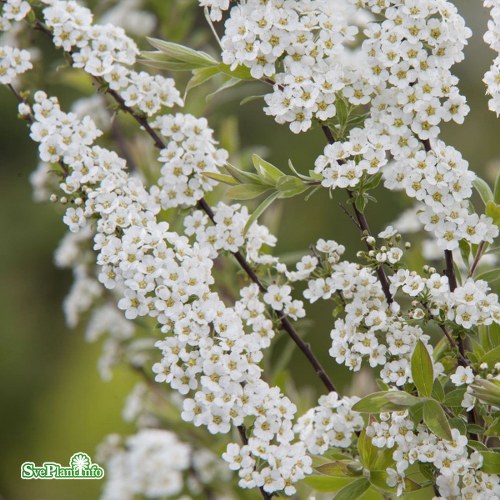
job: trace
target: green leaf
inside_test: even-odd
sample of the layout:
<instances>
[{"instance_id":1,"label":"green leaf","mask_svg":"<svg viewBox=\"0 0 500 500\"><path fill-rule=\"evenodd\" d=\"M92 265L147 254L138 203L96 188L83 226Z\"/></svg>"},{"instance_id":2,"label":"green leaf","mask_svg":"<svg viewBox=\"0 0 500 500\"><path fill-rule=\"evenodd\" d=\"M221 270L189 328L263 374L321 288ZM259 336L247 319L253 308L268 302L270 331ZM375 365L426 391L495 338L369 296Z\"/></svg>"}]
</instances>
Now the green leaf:
<instances>
[{"instance_id":1,"label":"green leaf","mask_svg":"<svg viewBox=\"0 0 500 500\"><path fill-rule=\"evenodd\" d=\"M239 183L238 182L234 177L227 175L211 172L201 172L202 175L209 178L219 182L231 185L236 185Z\"/></svg>"},{"instance_id":2,"label":"green leaf","mask_svg":"<svg viewBox=\"0 0 500 500\"><path fill-rule=\"evenodd\" d=\"M270 186L263 186L261 185L244 183L234 186L227 190L227 196L232 199L237 200L247 200L255 198L267 192L271 189Z\"/></svg>"},{"instance_id":3,"label":"green leaf","mask_svg":"<svg viewBox=\"0 0 500 500\"><path fill-rule=\"evenodd\" d=\"M348 484L352 482L352 478L344 478L331 476L317 475L307 476L302 482L314 490L320 492L334 492L344 487Z\"/></svg>"},{"instance_id":4,"label":"green leaf","mask_svg":"<svg viewBox=\"0 0 500 500\"><path fill-rule=\"evenodd\" d=\"M482 471L491 474L500 474L500 453L492 451L480 451L481 455L483 456L483 460Z\"/></svg>"},{"instance_id":5,"label":"green leaf","mask_svg":"<svg viewBox=\"0 0 500 500\"><path fill-rule=\"evenodd\" d=\"M471 434L475 434L479 436L483 435L484 433L484 429L483 427L476 424L467 424L466 429L467 427L467 433Z\"/></svg>"},{"instance_id":6,"label":"green leaf","mask_svg":"<svg viewBox=\"0 0 500 500\"><path fill-rule=\"evenodd\" d=\"M472 182L475 188L479 194L485 205L490 201L493 201L494 197L493 193L487 182L480 177L476 177L476 179Z\"/></svg>"},{"instance_id":7,"label":"green leaf","mask_svg":"<svg viewBox=\"0 0 500 500\"><path fill-rule=\"evenodd\" d=\"M184 95L184 100L188 93L193 89L201 85L215 76L220 73L219 69L216 67L207 67L199 69L193 71L193 77L189 81L186 87Z\"/></svg>"},{"instance_id":8,"label":"green leaf","mask_svg":"<svg viewBox=\"0 0 500 500\"><path fill-rule=\"evenodd\" d=\"M444 402L445 394L444 389L442 384L437 378L434 382L431 397L435 399L440 402Z\"/></svg>"},{"instance_id":9,"label":"green leaf","mask_svg":"<svg viewBox=\"0 0 500 500\"><path fill-rule=\"evenodd\" d=\"M220 63L209 55L204 52L195 50L176 43L160 40L155 38L147 37L148 42L156 49L171 59L191 65L195 68L206 66L218 65Z\"/></svg>"},{"instance_id":10,"label":"green leaf","mask_svg":"<svg viewBox=\"0 0 500 500\"><path fill-rule=\"evenodd\" d=\"M219 93L240 83L242 81L236 78L232 78L226 75L223 77L226 79L225 81L218 89L211 93L206 96L206 102L209 102L213 97Z\"/></svg>"},{"instance_id":11,"label":"green leaf","mask_svg":"<svg viewBox=\"0 0 500 500\"><path fill-rule=\"evenodd\" d=\"M288 163L288 165L290 169L295 175L301 179L305 180L306 181L310 181L314 179L311 177L306 176L299 173L294 166L291 160L289 158Z\"/></svg>"},{"instance_id":12,"label":"green leaf","mask_svg":"<svg viewBox=\"0 0 500 500\"><path fill-rule=\"evenodd\" d=\"M252 160L254 167L259 175L267 181L275 185L279 179L286 175L282 171L256 154L252 154Z\"/></svg>"},{"instance_id":13,"label":"green leaf","mask_svg":"<svg viewBox=\"0 0 500 500\"><path fill-rule=\"evenodd\" d=\"M500 346L490 350L483 355L479 360L479 364L486 363L487 363L490 368L493 368L495 364L499 362L500 360Z\"/></svg>"},{"instance_id":14,"label":"green leaf","mask_svg":"<svg viewBox=\"0 0 500 500\"><path fill-rule=\"evenodd\" d=\"M499 171L496 178L494 188L494 201L495 203L500 204L500 171Z\"/></svg>"},{"instance_id":15,"label":"green leaf","mask_svg":"<svg viewBox=\"0 0 500 500\"><path fill-rule=\"evenodd\" d=\"M362 467L358 462L352 461L337 461L324 464L316 468L317 471L321 473L329 476L350 477L359 477L362 473Z\"/></svg>"},{"instance_id":16,"label":"green leaf","mask_svg":"<svg viewBox=\"0 0 500 500\"><path fill-rule=\"evenodd\" d=\"M389 387L389 385L384 382L379 378L377 378L376 381L377 386L383 391L388 391Z\"/></svg>"},{"instance_id":17,"label":"green leaf","mask_svg":"<svg viewBox=\"0 0 500 500\"><path fill-rule=\"evenodd\" d=\"M259 100L264 98L264 95L254 95L252 96L248 96L241 100L240 102L240 106L242 106L246 104L254 101Z\"/></svg>"},{"instance_id":18,"label":"green leaf","mask_svg":"<svg viewBox=\"0 0 500 500\"><path fill-rule=\"evenodd\" d=\"M363 186L363 190L368 190L376 188L379 184L382 178L382 172L380 171L369 178L367 181Z\"/></svg>"},{"instance_id":19,"label":"green leaf","mask_svg":"<svg viewBox=\"0 0 500 500\"><path fill-rule=\"evenodd\" d=\"M357 447L361 463L362 463L365 469L372 470L377 470L386 469L394 464L394 461L392 457L394 450L391 448L379 448L374 446L371 437L367 436L365 431L362 431L358 438Z\"/></svg>"},{"instance_id":20,"label":"green leaf","mask_svg":"<svg viewBox=\"0 0 500 500\"><path fill-rule=\"evenodd\" d=\"M483 444L482 442L470 439L467 444L468 446L477 451L489 451L488 447Z\"/></svg>"},{"instance_id":21,"label":"green leaf","mask_svg":"<svg viewBox=\"0 0 500 500\"><path fill-rule=\"evenodd\" d=\"M451 441L452 437L450 426L447 418L441 406L437 401L429 399L424 402L423 413L423 419L429 430L439 437L446 440Z\"/></svg>"},{"instance_id":22,"label":"green leaf","mask_svg":"<svg viewBox=\"0 0 500 500\"><path fill-rule=\"evenodd\" d=\"M370 469L376 459L377 449L373 446L371 437L367 436L365 429L360 434L358 438L357 447L361 463L362 463L365 468Z\"/></svg>"},{"instance_id":23,"label":"green leaf","mask_svg":"<svg viewBox=\"0 0 500 500\"><path fill-rule=\"evenodd\" d=\"M449 422L451 427L457 429L461 434L466 435L467 433L467 425L462 418L458 417L453 417Z\"/></svg>"},{"instance_id":24,"label":"green leaf","mask_svg":"<svg viewBox=\"0 0 500 500\"><path fill-rule=\"evenodd\" d=\"M240 183L259 184L264 186L266 185L271 187L275 186L273 184L265 183L263 182L261 177L256 174L244 171L236 167L229 163L225 163L224 167L229 173L233 177Z\"/></svg>"},{"instance_id":25,"label":"green leaf","mask_svg":"<svg viewBox=\"0 0 500 500\"><path fill-rule=\"evenodd\" d=\"M413 396L403 391L383 391L370 394L356 403L352 409L362 413L376 413L394 411L402 411L416 404L420 401L419 398Z\"/></svg>"},{"instance_id":26,"label":"green leaf","mask_svg":"<svg viewBox=\"0 0 500 500\"><path fill-rule=\"evenodd\" d=\"M376 487L386 491L392 492L396 492L398 488L388 486L386 481L389 476L385 470L375 470L370 472L370 482ZM405 491L415 491L421 488L419 484L405 477Z\"/></svg>"},{"instance_id":27,"label":"green leaf","mask_svg":"<svg viewBox=\"0 0 500 500\"><path fill-rule=\"evenodd\" d=\"M273 202L277 197L279 193L277 192L278 191L274 192L262 202L252 214L246 224L244 230L244 234L246 234L251 226L260 216Z\"/></svg>"},{"instance_id":28,"label":"green leaf","mask_svg":"<svg viewBox=\"0 0 500 500\"><path fill-rule=\"evenodd\" d=\"M459 242L459 246L461 254L463 260L466 265L469 261L469 257L471 252L470 244L465 240L460 240Z\"/></svg>"},{"instance_id":29,"label":"green leaf","mask_svg":"<svg viewBox=\"0 0 500 500\"><path fill-rule=\"evenodd\" d=\"M412 421L417 425L423 420L423 407L424 401L420 401L419 403L409 408L409 414Z\"/></svg>"},{"instance_id":30,"label":"green leaf","mask_svg":"<svg viewBox=\"0 0 500 500\"><path fill-rule=\"evenodd\" d=\"M472 395L484 402L498 407L500 406L500 381L495 379L487 380L481 379L477 379L469 386L471 391Z\"/></svg>"},{"instance_id":31,"label":"green leaf","mask_svg":"<svg viewBox=\"0 0 500 500\"><path fill-rule=\"evenodd\" d=\"M364 212L367 202L367 198L362 194L356 196L354 200L354 204L357 210L362 213Z\"/></svg>"},{"instance_id":32,"label":"green leaf","mask_svg":"<svg viewBox=\"0 0 500 500\"><path fill-rule=\"evenodd\" d=\"M493 219L493 223L498 226L500 225L500 205L497 204L493 201L488 201L486 204L485 213L487 216L492 218Z\"/></svg>"},{"instance_id":33,"label":"green leaf","mask_svg":"<svg viewBox=\"0 0 500 500\"><path fill-rule=\"evenodd\" d=\"M172 71L191 71L199 68L199 66L188 63L170 59L165 55L160 52L154 51L146 51L142 53L143 58L138 59L138 63L139 62L153 68L160 69L164 69Z\"/></svg>"},{"instance_id":34,"label":"green leaf","mask_svg":"<svg viewBox=\"0 0 500 500\"><path fill-rule=\"evenodd\" d=\"M474 279L478 280L484 280L490 283L492 283L500 279L500 268L495 268L495 269L485 272L479 275Z\"/></svg>"},{"instance_id":35,"label":"green leaf","mask_svg":"<svg viewBox=\"0 0 500 500\"><path fill-rule=\"evenodd\" d=\"M430 397L432 392L434 376L434 372L432 359L425 345L419 340L416 345L411 360L411 372L414 383L421 397Z\"/></svg>"},{"instance_id":36,"label":"green leaf","mask_svg":"<svg viewBox=\"0 0 500 500\"><path fill-rule=\"evenodd\" d=\"M485 432L484 435L489 436L500 436L500 416L497 416Z\"/></svg>"},{"instance_id":37,"label":"green leaf","mask_svg":"<svg viewBox=\"0 0 500 500\"><path fill-rule=\"evenodd\" d=\"M251 76L250 69L245 66L241 65L237 67L232 71L229 66L221 62L218 66L219 70L229 76L241 80L253 80L255 79Z\"/></svg>"},{"instance_id":38,"label":"green leaf","mask_svg":"<svg viewBox=\"0 0 500 500\"><path fill-rule=\"evenodd\" d=\"M292 176L284 175L278 181L276 187L280 194L279 194L278 198L282 199L286 198L290 198L298 195L306 191L309 187L300 179L296 177Z\"/></svg>"},{"instance_id":39,"label":"green leaf","mask_svg":"<svg viewBox=\"0 0 500 500\"><path fill-rule=\"evenodd\" d=\"M334 497L337 500L349 500L358 499L370 486L370 482L365 478L361 478L354 481L350 484L341 489Z\"/></svg>"}]
</instances>

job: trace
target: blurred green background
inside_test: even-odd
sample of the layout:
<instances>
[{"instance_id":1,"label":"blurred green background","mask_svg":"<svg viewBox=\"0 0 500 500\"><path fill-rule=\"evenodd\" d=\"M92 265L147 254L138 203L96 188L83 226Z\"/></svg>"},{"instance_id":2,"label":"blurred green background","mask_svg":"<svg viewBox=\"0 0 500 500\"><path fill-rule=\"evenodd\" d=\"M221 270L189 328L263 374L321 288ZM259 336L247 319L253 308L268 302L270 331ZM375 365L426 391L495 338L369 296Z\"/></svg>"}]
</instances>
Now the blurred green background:
<instances>
[{"instance_id":1,"label":"blurred green background","mask_svg":"<svg viewBox=\"0 0 500 500\"><path fill-rule=\"evenodd\" d=\"M34 204L28 176L36 166L36 147L28 138L25 124L16 119L16 104L6 88L0 87L0 152L0 225L2 237L0 247L0 402L0 498L7 500L97 499L100 483L91 481L23 481L19 479L21 462L28 460L36 462L53 461L64 464L75 451L84 451L93 454L96 446L107 433L131 431L120 417L124 397L137 378L125 369L115 371L113 381L102 383L95 368L101 347L84 342L82 329L70 330L65 326L61 306L72 279L69 271L56 270L53 264L53 252L64 232L60 214L49 204ZM487 111L487 100L481 80L493 56L482 41L488 13L480 8L480 2L455 1L475 35L466 51L466 60L455 69L472 110L464 126L450 126L443 133L444 140L460 149L475 171L490 180L494 177L500 154L500 129L493 113ZM350 249L351 257L361 247L356 229L338 207L338 202L345 202L345 196L339 192L331 200L322 192L305 204L302 199L286 201L272 214L270 222L279 238L278 253L302 250L320 237L336 239ZM238 107L241 146L267 145L266 159L284 167L289 157L302 170L309 168L325 143L318 130L297 137L264 116L258 103L250 103L239 109L238 100L227 101L215 99L209 107L209 119L215 128ZM331 319L325 309L318 305L311 310L316 326L309 330L308 338L330 372L346 384L345 370L335 369L327 354ZM377 204L369 204L367 216L375 233L411 203L401 197L383 194ZM315 380L308 366L299 355L293 357L294 372L303 384L313 384ZM241 98L249 92L249 88L241 87Z\"/></svg>"}]
</instances>

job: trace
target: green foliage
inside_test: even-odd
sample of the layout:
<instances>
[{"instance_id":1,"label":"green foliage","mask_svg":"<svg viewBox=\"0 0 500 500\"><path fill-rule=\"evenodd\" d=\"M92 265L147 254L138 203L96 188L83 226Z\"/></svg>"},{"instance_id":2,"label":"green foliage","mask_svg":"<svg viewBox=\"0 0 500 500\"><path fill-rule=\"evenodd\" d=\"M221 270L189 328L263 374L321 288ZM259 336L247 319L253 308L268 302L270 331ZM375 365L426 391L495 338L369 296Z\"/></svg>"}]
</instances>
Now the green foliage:
<instances>
[{"instance_id":1,"label":"green foliage","mask_svg":"<svg viewBox=\"0 0 500 500\"><path fill-rule=\"evenodd\" d=\"M403 411L416 404L421 400L403 391L383 391L373 393L360 400L353 406L353 410L363 413L377 413L395 411Z\"/></svg>"},{"instance_id":2,"label":"green foliage","mask_svg":"<svg viewBox=\"0 0 500 500\"><path fill-rule=\"evenodd\" d=\"M434 372L432 359L425 345L419 340L417 343L411 359L411 371L413 380L418 392L421 397L430 397L432 393L433 387Z\"/></svg>"},{"instance_id":3,"label":"green foliage","mask_svg":"<svg viewBox=\"0 0 500 500\"><path fill-rule=\"evenodd\" d=\"M494 201L494 195L492 191L487 182L482 179L481 177L477 176L473 183L474 187L479 194L481 198L485 205L490 201Z\"/></svg>"},{"instance_id":4,"label":"green foliage","mask_svg":"<svg viewBox=\"0 0 500 500\"><path fill-rule=\"evenodd\" d=\"M370 488L371 484L369 480L365 478L359 478L349 484L343 488L335 495L335 499L340 500L351 500L355 498L359 498L364 492Z\"/></svg>"},{"instance_id":5,"label":"green foliage","mask_svg":"<svg viewBox=\"0 0 500 500\"><path fill-rule=\"evenodd\" d=\"M441 406L436 400L429 399L424 402L423 411L423 419L429 430L439 437L446 440L451 441L452 439L451 429L445 413Z\"/></svg>"}]
</instances>

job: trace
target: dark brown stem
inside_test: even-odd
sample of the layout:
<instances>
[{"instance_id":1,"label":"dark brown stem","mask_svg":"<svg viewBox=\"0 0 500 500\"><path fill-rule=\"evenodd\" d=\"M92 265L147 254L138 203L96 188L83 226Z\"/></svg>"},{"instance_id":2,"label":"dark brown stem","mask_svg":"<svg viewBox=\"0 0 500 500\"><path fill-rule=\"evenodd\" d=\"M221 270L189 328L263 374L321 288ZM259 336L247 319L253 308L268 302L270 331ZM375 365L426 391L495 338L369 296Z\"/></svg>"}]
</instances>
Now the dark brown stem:
<instances>
[{"instance_id":1,"label":"dark brown stem","mask_svg":"<svg viewBox=\"0 0 500 500\"><path fill-rule=\"evenodd\" d=\"M280 311L274 311L280 320L283 330L285 330L295 343L304 354L320 379L329 392L336 391L336 388L319 361L313 353L309 345L304 342L294 328L287 317ZM127 106L119 94L113 90L107 89L106 92L112 96L119 105L121 109L131 115L143 128L153 140L155 145L159 149L164 149L166 146L162 139L150 125L146 116L138 113L133 109ZM233 255L241 267L249 277L259 288L259 289L264 294L267 290L260 280L257 275L243 255L239 252L232 252ZM203 197L198 201L198 205L208 216L214 223L214 212ZM101 83L97 78L97 83Z\"/></svg>"},{"instance_id":2,"label":"dark brown stem","mask_svg":"<svg viewBox=\"0 0 500 500\"><path fill-rule=\"evenodd\" d=\"M486 242L482 240L478 248L477 253L474 260L469 272L468 277L473 277L474 274L481 258L483 254L484 250L486 246Z\"/></svg>"},{"instance_id":3,"label":"dark brown stem","mask_svg":"<svg viewBox=\"0 0 500 500\"><path fill-rule=\"evenodd\" d=\"M241 425L237 427L241 440L244 445L248 445L248 439L246 434L246 430L244 425ZM264 500L271 500L271 499L273 495L272 494L268 494L263 488L264 487L259 487L260 492Z\"/></svg>"},{"instance_id":4,"label":"dark brown stem","mask_svg":"<svg viewBox=\"0 0 500 500\"><path fill-rule=\"evenodd\" d=\"M386 274L382 265L376 268L376 273L387 301L389 305L393 302L393 298L390 292L390 286ZM354 211L361 231L366 233L367 236L371 234L365 215L357 209L353 202ZM374 250L374 248L365 238L366 245L369 251ZM348 190L348 194L351 200L355 197L352 192Z\"/></svg>"}]
</instances>

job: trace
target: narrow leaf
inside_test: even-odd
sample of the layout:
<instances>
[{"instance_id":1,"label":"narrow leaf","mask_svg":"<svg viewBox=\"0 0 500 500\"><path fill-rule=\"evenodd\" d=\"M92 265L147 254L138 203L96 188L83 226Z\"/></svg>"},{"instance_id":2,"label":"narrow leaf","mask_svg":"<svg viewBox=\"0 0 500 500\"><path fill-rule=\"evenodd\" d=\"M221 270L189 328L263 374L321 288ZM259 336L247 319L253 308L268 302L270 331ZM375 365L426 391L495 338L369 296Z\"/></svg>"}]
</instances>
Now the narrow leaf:
<instances>
[{"instance_id":1,"label":"narrow leaf","mask_svg":"<svg viewBox=\"0 0 500 500\"><path fill-rule=\"evenodd\" d=\"M228 78L227 79L218 89L211 93L206 96L206 100L207 102L219 93L240 83L240 80L236 78L233 78L225 76L224 78Z\"/></svg>"},{"instance_id":2,"label":"narrow leaf","mask_svg":"<svg viewBox=\"0 0 500 500\"><path fill-rule=\"evenodd\" d=\"M483 464L481 470L489 474L500 474L500 453L492 451L482 451L481 454L483 458Z\"/></svg>"},{"instance_id":3,"label":"narrow leaf","mask_svg":"<svg viewBox=\"0 0 500 500\"><path fill-rule=\"evenodd\" d=\"M491 368L493 368L495 364L499 362L500 358L500 346L490 350L483 355L479 362L480 364L485 363Z\"/></svg>"},{"instance_id":4,"label":"narrow leaf","mask_svg":"<svg viewBox=\"0 0 500 500\"><path fill-rule=\"evenodd\" d=\"M370 487L370 482L365 478L361 478L354 481L350 484L341 489L334 497L337 500L351 500L360 498L363 493Z\"/></svg>"},{"instance_id":5,"label":"narrow leaf","mask_svg":"<svg viewBox=\"0 0 500 500\"><path fill-rule=\"evenodd\" d=\"M500 416L494 420L485 432L484 435L489 436L500 436Z\"/></svg>"},{"instance_id":6,"label":"narrow leaf","mask_svg":"<svg viewBox=\"0 0 500 500\"><path fill-rule=\"evenodd\" d=\"M233 177L229 175L227 175L211 172L202 172L202 175L216 181L231 185L237 185L238 181Z\"/></svg>"},{"instance_id":7,"label":"narrow leaf","mask_svg":"<svg viewBox=\"0 0 500 500\"><path fill-rule=\"evenodd\" d=\"M376 460L377 456L378 449L374 447L372 441L371 437L367 436L365 430L363 430L358 438L357 448L361 462L366 469L371 469Z\"/></svg>"},{"instance_id":8,"label":"narrow leaf","mask_svg":"<svg viewBox=\"0 0 500 500\"><path fill-rule=\"evenodd\" d=\"M411 360L411 372L414 383L421 397L430 397L432 392L434 375L434 372L432 359L425 345L419 340L416 345Z\"/></svg>"},{"instance_id":9,"label":"narrow leaf","mask_svg":"<svg viewBox=\"0 0 500 500\"><path fill-rule=\"evenodd\" d=\"M500 171L499 171L496 178L494 188L494 202L500 205Z\"/></svg>"},{"instance_id":10,"label":"narrow leaf","mask_svg":"<svg viewBox=\"0 0 500 500\"><path fill-rule=\"evenodd\" d=\"M156 49L173 59L195 65L199 67L204 66L211 66L219 64L214 58L204 52L195 50L176 43L166 41L154 38L147 37L148 42Z\"/></svg>"},{"instance_id":11,"label":"narrow leaf","mask_svg":"<svg viewBox=\"0 0 500 500\"><path fill-rule=\"evenodd\" d=\"M492 283L500 279L500 268L495 268L495 269L488 271L485 272L479 275L474 279L478 280L482 280L487 281L490 283Z\"/></svg>"},{"instance_id":12,"label":"narrow leaf","mask_svg":"<svg viewBox=\"0 0 500 500\"><path fill-rule=\"evenodd\" d=\"M493 201L488 201L486 204L485 213L487 216L492 218L493 219L493 223L498 226L500 225L500 205L497 204Z\"/></svg>"},{"instance_id":13,"label":"narrow leaf","mask_svg":"<svg viewBox=\"0 0 500 500\"><path fill-rule=\"evenodd\" d=\"M342 488L348 484L352 482L352 478L345 478L330 476L320 475L322 476L317 475L315 476L308 476L302 482L314 490L320 492L334 492Z\"/></svg>"},{"instance_id":14,"label":"narrow leaf","mask_svg":"<svg viewBox=\"0 0 500 500\"><path fill-rule=\"evenodd\" d=\"M279 193L277 191L274 192L262 202L252 214L249 219L245 226L244 230L244 234L246 234L251 226L260 216L273 202L277 197Z\"/></svg>"},{"instance_id":15,"label":"narrow leaf","mask_svg":"<svg viewBox=\"0 0 500 500\"><path fill-rule=\"evenodd\" d=\"M201 85L215 76L220 73L217 67L207 67L203 68L193 71L194 75L189 81L186 87L184 95L184 100L188 93L193 89Z\"/></svg>"},{"instance_id":16,"label":"narrow leaf","mask_svg":"<svg viewBox=\"0 0 500 500\"><path fill-rule=\"evenodd\" d=\"M423 419L429 430L439 437L446 440L451 441L452 439L451 429L447 418L440 404L434 400L428 400L424 402L423 413Z\"/></svg>"},{"instance_id":17,"label":"narrow leaf","mask_svg":"<svg viewBox=\"0 0 500 500\"><path fill-rule=\"evenodd\" d=\"M485 205L490 201L494 199L493 193L486 181L479 177L475 177L477 178L472 182L475 188L479 194Z\"/></svg>"},{"instance_id":18,"label":"narrow leaf","mask_svg":"<svg viewBox=\"0 0 500 500\"><path fill-rule=\"evenodd\" d=\"M358 462L350 461L335 461L316 467L317 471L323 474L331 476L348 477L359 477L362 473L362 468Z\"/></svg>"},{"instance_id":19,"label":"narrow leaf","mask_svg":"<svg viewBox=\"0 0 500 500\"><path fill-rule=\"evenodd\" d=\"M276 183L279 179L285 175L282 171L270 163L258 156L255 153L252 157L252 161L255 168L258 173L265 179L270 182Z\"/></svg>"},{"instance_id":20,"label":"narrow leaf","mask_svg":"<svg viewBox=\"0 0 500 500\"><path fill-rule=\"evenodd\" d=\"M363 413L377 413L391 411L400 411L416 404L421 400L403 391L382 391L373 393L360 400L353 406L353 410Z\"/></svg>"},{"instance_id":21,"label":"narrow leaf","mask_svg":"<svg viewBox=\"0 0 500 500\"><path fill-rule=\"evenodd\" d=\"M263 95L254 95L252 96L248 96L241 100L240 102L240 106L242 106L248 103L258 100L262 99L265 96Z\"/></svg>"},{"instance_id":22,"label":"narrow leaf","mask_svg":"<svg viewBox=\"0 0 500 500\"><path fill-rule=\"evenodd\" d=\"M227 190L227 196L232 199L237 200L247 200L255 198L272 189L268 186L265 186L253 184L240 184L235 186L234 186Z\"/></svg>"},{"instance_id":23,"label":"narrow leaf","mask_svg":"<svg viewBox=\"0 0 500 500\"><path fill-rule=\"evenodd\" d=\"M243 183L257 184L266 185L259 176L253 173L247 172L240 169L229 163L226 163L224 167L238 182ZM273 185L267 184L269 186Z\"/></svg>"},{"instance_id":24,"label":"narrow leaf","mask_svg":"<svg viewBox=\"0 0 500 500\"><path fill-rule=\"evenodd\" d=\"M285 175L278 180L276 187L280 194L277 196L281 199L286 198L290 198L298 195L302 193L307 190L310 186L305 185L303 181L297 177Z\"/></svg>"},{"instance_id":25,"label":"narrow leaf","mask_svg":"<svg viewBox=\"0 0 500 500\"><path fill-rule=\"evenodd\" d=\"M220 63L218 66L221 72L222 72L233 78L241 80L255 80L251 75L249 68L245 66L241 65L232 70L231 70L230 66Z\"/></svg>"}]
</instances>

